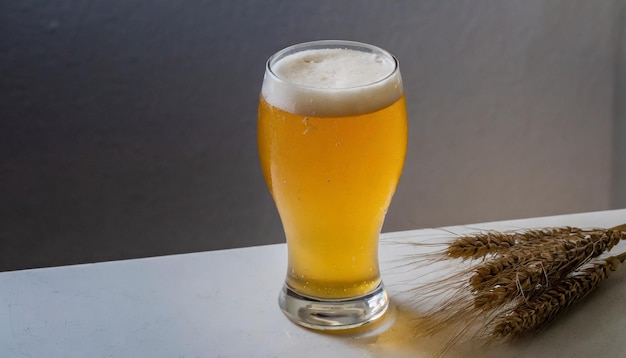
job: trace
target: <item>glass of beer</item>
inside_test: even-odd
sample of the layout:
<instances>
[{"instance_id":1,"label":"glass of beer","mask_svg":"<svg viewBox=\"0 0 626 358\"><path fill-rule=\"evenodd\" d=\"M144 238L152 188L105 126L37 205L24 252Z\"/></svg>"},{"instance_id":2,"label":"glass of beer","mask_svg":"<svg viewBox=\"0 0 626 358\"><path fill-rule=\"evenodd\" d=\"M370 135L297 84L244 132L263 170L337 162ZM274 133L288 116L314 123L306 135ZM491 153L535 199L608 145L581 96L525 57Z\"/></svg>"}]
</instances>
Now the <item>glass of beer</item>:
<instances>
[{"instance_id":1,"label":"glass of beer","mask_svg":"<svg viewBox=\"0 0 626 358\"><path fill-rule=\"evenodd\" d=\"M279 51L268 59L261 92L258 113L258 147L263 174L279 213L287 240L288 262L286 280L279 297L279 306L289 319L305 327L324 330L353 328L367 324L382 316L388 307L389 300L381 279L378 262L378 240L383 221L403 168L407 142L407 118L404 92L398 62L389 52L374 46L358 42L329 40L298 44Z\"/></svg>"}]
</instances>

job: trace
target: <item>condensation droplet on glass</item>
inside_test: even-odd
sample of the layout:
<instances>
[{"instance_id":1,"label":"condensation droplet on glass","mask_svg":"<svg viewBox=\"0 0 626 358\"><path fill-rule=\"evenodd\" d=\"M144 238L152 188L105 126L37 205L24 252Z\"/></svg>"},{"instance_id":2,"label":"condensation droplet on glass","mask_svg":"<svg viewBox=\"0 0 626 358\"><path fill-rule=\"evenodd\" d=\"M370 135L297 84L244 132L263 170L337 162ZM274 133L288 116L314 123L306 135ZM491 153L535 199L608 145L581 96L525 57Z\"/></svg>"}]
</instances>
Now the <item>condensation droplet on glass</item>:
<instances>
[{"instance_id":1,"label":"condensation droplet on glass","mask_svg":"<svg viewBox=\"0 0 626 358\"><path fill-rule=\"evenodd\" d=\"M303 117L301 122L305 127L304 132L303 130L302 134L305 135L309 132L310 129L308 121L308 117Z\"/></svg>"},{"instance_id":2,"label":"condensation droplet on glass","mask_svg":"<svg viewBox=\"0 0 626 358\"><path fill-rule=\"evenodd\" d=\"M317 128L311 123L310 122L308 117L303 117L303 118L301 121L302 123L305 127L304 131L302 133L303 135L307 135L311 130L315 130Z\"/></svg>"}]
</instances>

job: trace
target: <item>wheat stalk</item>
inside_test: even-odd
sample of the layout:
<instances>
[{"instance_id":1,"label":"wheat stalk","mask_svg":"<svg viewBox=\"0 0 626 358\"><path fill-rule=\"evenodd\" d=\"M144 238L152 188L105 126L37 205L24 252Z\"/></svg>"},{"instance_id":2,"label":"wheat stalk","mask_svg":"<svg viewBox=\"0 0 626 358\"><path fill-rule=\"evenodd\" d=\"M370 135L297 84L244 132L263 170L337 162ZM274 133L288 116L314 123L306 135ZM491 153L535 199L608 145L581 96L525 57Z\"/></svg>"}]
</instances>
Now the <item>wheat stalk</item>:
<instances>
[{"instance_id":1,"label":"wheat stalk","mask_svg":"<svg viewBox=\"0 0 626 358\"><path fill-rule=\"evenodd\" d=\"M556 236L580 233L581 229L573 227L556 227L554 228L546 228L521 231L505 232L491 231L470 235L462 235L450 243L445 253L448 258L477 259L493 253L498 253L508 251L511 247L522 244L537 243Z\"/></svg>"},{"instance_id":2,"label":"wheat stalk","mask_svg":"<svg viewBox=\"0 0 626 358\"><path fill-rule=\"evenodd\" d=\"M594 260L585 267L571 273L565 278L555 283L548 289L516 307L512 311L498 317L493 323L492 337L508 340L520 337L528 333L534 332L540 329L573 304L586 296L591 292L626 260L626 252L621 254L602 259Z\"/></svg>"},{"instance_id":3,"label":"wheat stalk","mask_svg":"<svg viewBox=\"0 0 626 358\"><path fill-rule=\"evenodd\" d=\"M570 239L564 240L560 237L553 245L540 245L525 248L528 252L510 257L505 257L504 263L500 262L496 267L500 269L508 264L508 268L494 274L493 270L486 274L479 268L470 280L475 290L475 306L488 308L494 307L520 296L525 296L534 290L539 290L548 285L551 281L560 279L576 268L613 247L622 240L626 239L626 232L616 231L610 229L605 231L580 232ZM527 261L520 262L523 258Z\"/></svg>"},{"instance_id":4,"label":"wheat stalk","mask_svg":"<svg viewBox=\"0 0 626 358\"><path fill-rule=\"evenodd\" d=\"M604 230L597 229L580 231L563 235L558 234L552 237L545 237L537 244L530 243L514 247L508 251L495 256L490 260L475 267L475 273L469 281L476 290L484 289L488 284L494 284L502 275L514 270L522 268L526 265L539 262L550 265L551 267L565 269L578 266L584 261L594 257L617 244L621 239L626 238L626 232L616 231L612 229Z\"/></svg>"},{"instance_id":5,"label":"wheat stalk","mask_svg":"<svg viewBox=\"0 0 626 358\"><path fill-rule=\"evenodd\" d=\"M626 259L626 253L607 258L599 258L603 253L610 250L622 240L626 240L626 224L607 229L583 229L572 227L547 228L514 232L484 232L473 235L460 236L450 242L444 252L444 259L461 259L471 266L441 279L421 286L410 292L423 293L445 297L440 306L429 311L429 324L424 332L433 334L445 327L454 327L455 334L450 344L471 332L489 341L512 339L538 330L567 308L590 292ZM475 327L479 324L483 329Z\"/></svg>"}]
</instances>

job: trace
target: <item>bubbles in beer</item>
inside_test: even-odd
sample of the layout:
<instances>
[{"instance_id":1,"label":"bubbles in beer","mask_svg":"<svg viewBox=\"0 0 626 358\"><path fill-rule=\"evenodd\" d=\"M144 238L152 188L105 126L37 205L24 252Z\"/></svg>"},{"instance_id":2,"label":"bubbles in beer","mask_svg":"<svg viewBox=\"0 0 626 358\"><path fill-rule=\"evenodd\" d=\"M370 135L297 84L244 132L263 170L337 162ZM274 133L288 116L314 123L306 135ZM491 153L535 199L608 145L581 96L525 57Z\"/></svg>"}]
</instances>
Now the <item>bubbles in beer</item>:
<instances>
[{"instance_id":1,"label":"bubbles in beer","mask_svg":"<svg viewBox=\"0 0 626 358\"><path fill-rule=\"evenodd\" d=\"M304 57L304 62L307 63L319 63L323 61L323 58L310 57L308 56L306 57Z\"/></svg>"}]
</instances>

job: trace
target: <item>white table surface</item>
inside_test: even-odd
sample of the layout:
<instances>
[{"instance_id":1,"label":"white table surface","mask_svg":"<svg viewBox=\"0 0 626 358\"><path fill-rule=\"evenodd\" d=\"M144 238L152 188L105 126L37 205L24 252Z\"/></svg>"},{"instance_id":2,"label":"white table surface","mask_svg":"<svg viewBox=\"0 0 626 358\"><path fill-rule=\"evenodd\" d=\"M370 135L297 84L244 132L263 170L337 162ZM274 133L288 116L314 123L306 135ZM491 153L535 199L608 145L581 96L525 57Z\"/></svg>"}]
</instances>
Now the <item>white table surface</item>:
<instances>
[{"instance_id":1,"label":"white table surface","mask_svg":"<svg viewBox=\"0 0 626 358\"><path fill-rule=\"evenodd\" d=\"M347 334L324 334L301 328L288 321L278 309L277 297L286 269L286 248L283 244L150 258L8 272L0 272L0 357L257 357L391 357L398 356L429 357L443 349L443 339L436 336L416 338L413 315L400 308L408 302L396 292L402 289L402 276L393 273L393 262L407 250L403 245L387 244L400 238L417 242L442 236L443 229L429 229L383 234L380 255L384 279L394 304L382 323L367 331ZM477 347L466 342L447 351L446 356L457 357L626 357L626 273L624 268L611 276L596 292L538 335L520 342L491 348ZM626 222L626 209L619 210L529 219L446 228L456 233L485 229L505 230L549 226L610 227ZM622 244L612 251L624 252Z\"/></svg>"}]
</instances>

